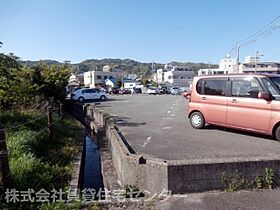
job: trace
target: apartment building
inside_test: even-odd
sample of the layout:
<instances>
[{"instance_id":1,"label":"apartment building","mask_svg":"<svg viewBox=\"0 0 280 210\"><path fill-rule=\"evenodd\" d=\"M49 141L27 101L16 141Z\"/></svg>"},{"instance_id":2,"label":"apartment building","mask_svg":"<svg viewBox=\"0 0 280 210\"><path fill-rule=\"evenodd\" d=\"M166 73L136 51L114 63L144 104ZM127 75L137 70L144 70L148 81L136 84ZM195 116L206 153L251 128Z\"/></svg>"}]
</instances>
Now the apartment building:
<instances>
[{"instance_id":1,"label":"apartment building","mask_svg":"<svg viewBox=\"0 0 280 210\"><path fill-rule=\"evenodd\" d=\"M164 69L158 69L155 77L158 84L168 84L171 86L188 86L189 84L192 80L195 74L194 70L192 68L185 66L180 66L176 65L166 64L164 67Z\"/></svg>"},{"instance_id":2,"label":"apartment building","mask_svg":"<svg viewBox=\"0 0 280 210\"><path fill-rule=\"evenodd\" d=\"M104 87L106 79L113 79L117 78L117 76L116 72L104 71L88 71L84 73L84 85L87 87L95 88L96 87Z\"/></svg>"}]
</instances>

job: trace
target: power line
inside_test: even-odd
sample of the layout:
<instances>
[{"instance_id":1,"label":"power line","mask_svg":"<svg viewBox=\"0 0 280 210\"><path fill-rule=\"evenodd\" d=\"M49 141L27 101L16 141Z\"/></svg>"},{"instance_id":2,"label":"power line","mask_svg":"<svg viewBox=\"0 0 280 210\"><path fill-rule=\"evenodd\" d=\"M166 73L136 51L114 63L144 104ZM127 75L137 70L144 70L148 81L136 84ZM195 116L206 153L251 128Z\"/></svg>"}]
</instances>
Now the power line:
<instances>
[{"instance_id":1,"label":"power line","mask_svg":"<svg viewBox=\"0 0 280 210\"><path fill-rule=\"evenodd\" d=\"M264 33L265 31L270 30L270 28L272 24L280 19L280 15L279 15L275 18L269 23L256 32L245 39L239 41L239 43L243 43L246 42L246 41L254 38L254 36L259 36L259 35Z\"/></svg>"},{"instance_id":2,"label":"power line","mask_svg":"<svg viewBox=\"0 0 280 210\"><path fill-rule=\"evenodd\" d=\"M280 52L277 53L272 56L266 59L268 60L278 57L280 54Z\"/></svg>"},{"instance_id":3,"label":"power line","mask_svg":"<svg viewBox=\"0 0 280 210\"><path fill-rule=\"evenodd\" d=\"M245 39L239 41L237 46L232 48L229 53L231 55L235 55L237 52L239 48L247 46L260 40L268 36L280 28L280 15L278 15L271 21L266 25L256 32Z\"/></svg>"}]
</instances>

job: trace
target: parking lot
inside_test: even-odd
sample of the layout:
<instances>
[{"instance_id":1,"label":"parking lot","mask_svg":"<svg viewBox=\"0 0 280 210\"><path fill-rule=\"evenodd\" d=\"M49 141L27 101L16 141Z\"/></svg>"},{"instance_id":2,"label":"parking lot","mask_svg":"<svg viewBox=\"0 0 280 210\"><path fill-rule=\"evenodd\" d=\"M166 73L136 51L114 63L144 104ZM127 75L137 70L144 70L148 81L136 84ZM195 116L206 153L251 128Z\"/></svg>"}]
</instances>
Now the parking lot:
<instances>
[{"instance_id":1,"label":"parking lot","mask_svg":"<svg viewBox=\"0 0 280 210\"><path fill-rule=\"evenodd\" d=\"M206 126L206 128L199 130L193 129L190 125L187 116L188 102L183 96L163 95L116 95L110 96L110 100L103 102L97 103L97 106L114 116L118 127L124 137L136 154L141 154L147 157L159 158L169 160L176 160L224 158L247 157L253 158L266 157L274 157L280 155L280 143L275 140L271 137L225 129L212 126Z\"/></svg>"}]
</instances>

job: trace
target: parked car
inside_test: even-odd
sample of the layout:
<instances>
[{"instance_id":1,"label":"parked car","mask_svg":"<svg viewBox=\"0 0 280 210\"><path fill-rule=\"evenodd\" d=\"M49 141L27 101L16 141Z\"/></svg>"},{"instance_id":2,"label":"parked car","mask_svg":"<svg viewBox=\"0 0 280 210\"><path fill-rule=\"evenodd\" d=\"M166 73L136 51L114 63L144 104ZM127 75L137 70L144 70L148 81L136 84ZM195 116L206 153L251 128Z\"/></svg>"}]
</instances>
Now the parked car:
<instances>
[{"instance_id":1,"label":"parked car","mask_svg":"<svg viewBox=\"0 0 280 210\"><path fill-rule=\"evenodd\" d=\"M109 92L111 94L119 94L120 90L121 89L117 87L113 87Z\"/></svg>"},{"instance_id":2,"label":"parked car","mask_svg":"<svg viewBox=\"0 0 280 210\"><path fill-rule=\"evenodd\" d=\"M159 90L159 94L170 94L171 93L169 89L170 88L165 87L161 87Z\"/></svg>"},{"instance_id":3,"label":"parked car","mask_svg":"<svg viewBox=\"0 0 280 210\"><path fill-rule=\"evenodd\" d=\"M179 87L171 87L170 91L172 95L179 95L180 94L180 90Z\"/></svg>"},{"instance_id":4,"label":"parked car","mask_svg":"<svg viewBox=\"0 0 280 210\"><path fill-rule=\"evenodd\" d=\"M141 94L142 93L142 89L140 88L133 88L133 94Z\"/></svg>"},{"instance_id":5,"label":"parked car","mask_svg":"<svg viewBox=\"0 0 280 210\"><path fill-rule=\"evenodd\" d=\"M97 100L95 99L103 100L103 101L107 99L108 98L108 94L107 93L96 88L82 88L75 91L75 92L71 94L71 100L82 102L84 102L86 100Z\"/></svg>"},{"instance_id":6,"label":"parked car","mask_svg":"<svg viewBox=\"0 0 280 210\"><path fill-rule=\"evenodd\" d=\"M133 92L129 89L123 89L119 91L119 94L123 95L124 94L130 94Z\"/></svg>"},{"instance_id":7,"label":"parked car","mask_svg":"<svg viewBox=\"0 0 280 210\"><path fill-rule=\"evenodd\" d=\"M224 75L200 76L194 78L189 106L189 115L190 123L193 128L200 129L206 124L212 124L232 128L251 131L264 134L275 136L278 141L280 141L280 91L279 87L280 79L280 75L266 74L239 74L235 75Z\"/></svg>"},{"instance_id":8,"label":"parked car","mask_svg":"<svg viewBox=\"0 0 280 210\"><path fill-rule=\"evenodd\" d=\"M154 87L150 87L147 89L147 93L151 95L151 94L155 95L160 93L159 92L158 88Z\"/></svg>"},{"instance_id":9,"label":"parked car","mask_svg":"<svg viewBox=\"0 0 280 210\"><path fill-rule=\"evenodd\" d=\"M185 90L182 95L186 98L188 98L188 100L191 96L191 90Z\"/></svg>"}]
</instances>

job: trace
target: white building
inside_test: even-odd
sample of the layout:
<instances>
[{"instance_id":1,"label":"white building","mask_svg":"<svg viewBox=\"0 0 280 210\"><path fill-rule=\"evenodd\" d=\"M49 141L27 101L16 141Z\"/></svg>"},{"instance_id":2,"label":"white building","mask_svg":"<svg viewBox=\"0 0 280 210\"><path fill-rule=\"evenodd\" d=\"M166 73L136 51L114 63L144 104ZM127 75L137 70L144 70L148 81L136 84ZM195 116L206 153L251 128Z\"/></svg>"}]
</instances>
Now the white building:
<instances>
[{"instance_id":1,"label":"white building","mask_svg":"<svg viewBox=\"0 0 280 210\"><path fill-rule=\"evenodd\" d=\"M246 56L245 59L244 63L248 64L249 63L253 63L262 61L260 59L260 56L255 57L257 56Z\"/></svg>"},{"instance_id":2,"label":"white building","mask_svg":"<svg viewBox=\"0 0 280 210\"><path fill-rule=\"evenodd\" d=\"M235 73L239 73L238 70L238 63L236 58L231 58L228 54L226 57L220 60L219 65L219 70L225 72L230 73L228 74Z\"/></svg>"},{"instance_id":3,"label":"white building","mask_svg":"<svg viewBox=\"0 0 280 210\"><path fill-rule=\"evenodd\" d=\"M116 83L116 79L110 78L112 79L108 78L105 80L105 85L108 87L115 87Z\"/></svg>"},{"instance_id":4,"label":"white building","mask_svg":"<svg viewBox=\"0 0 280 210\"><path fill-rule=\"evenodd\" d=\"M117 74L114 72L95 71L89 71L84 73L84 85L87 87L95 88L96 87L105 86L105 81L107 78L112 79L116 78Z\"/></svg>"},{"instance_id":5,"label":"white building","mask_svg":"<svg viewBox=\"0 0 280 210\"><path fill-rule=\"evenodd\" d=\"M123 81L123 87L124 89L128 89L133 90L135 88L143 88L143 86L141 82L139 81Z\"/></svg>"},{"instance_id":6,"label":"white building","mask_svg":"<svg viewBox=\"0 0 280 210\"><path fill-rule=\"evenodd\" d=\"M227 56L219 61L219 68L204 69L200 69L198 72L198 75L218 74L225 74L240 73L240 67L238 67L238 62L236 58L231 58L228 54Z\"/></svg>"},{"instance_id":7,"label":"white building","mask_svg":"<svg viewBox=\"0 0 280 210\"><path fill-rule=\"evenodd\" d=\"M164 82L164 70L162 69L158 69L156 72L156 80L155 81L160 84Z\"/></svg>"},{"instance_id":8,"label":"white building","mask_svg":"<svg viewBox=\"0 0 280 210\"><path fill-rule=\"evenodd\" d=\"M169 84L172 86L188 86L189 84L192 80L195 74L194 70L191 68L183 66L173 66L169 64L167 64L166 66L165 64L165 69L158 69L157 72L157 82L160 84L164 84L162 83Z\"/></svg>"},{"instance_id":9,"label":"white building","mask_svg":"<svg viewBox=\"0 0 280 210\"><path fill-rule=\"evenodd\" d=\"M109 65L105 65L104 67L103 65L103 72L111 72L111 67Z\"/></svg>"},{"instance_id":10,"label":"white building","mask_svg":"<svg viewBox=\"0 0 280 210\"><path fill-rule=\"evenodd\" d=\"M229 72L226 70L222 70L218 68L208 68L206 69L201 69L198 71L198 75L204 75L219 74L226 74Z\"/></svg>"}]
</instances>

